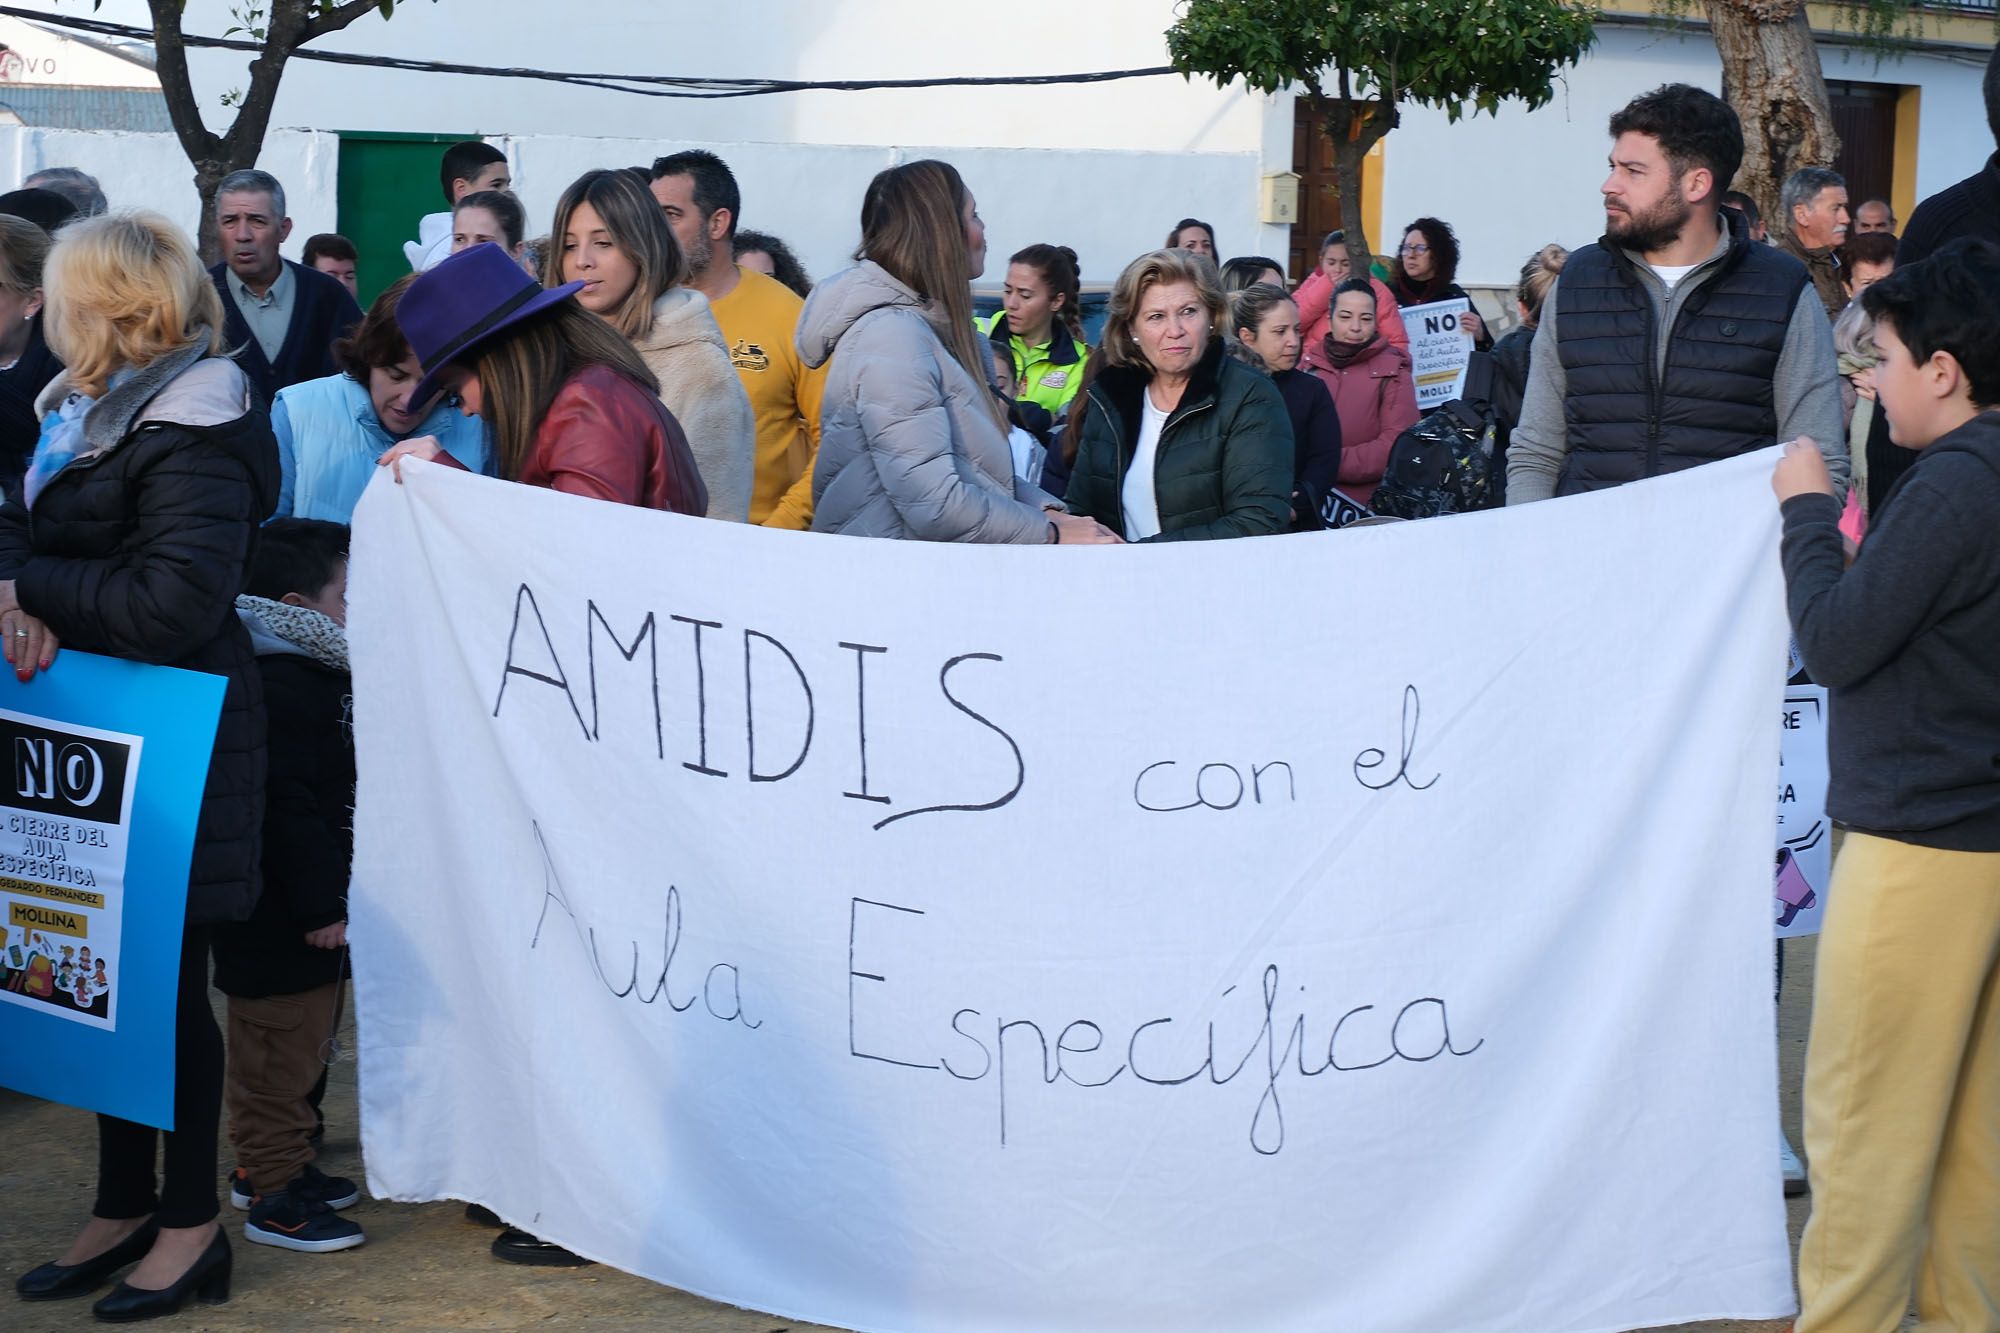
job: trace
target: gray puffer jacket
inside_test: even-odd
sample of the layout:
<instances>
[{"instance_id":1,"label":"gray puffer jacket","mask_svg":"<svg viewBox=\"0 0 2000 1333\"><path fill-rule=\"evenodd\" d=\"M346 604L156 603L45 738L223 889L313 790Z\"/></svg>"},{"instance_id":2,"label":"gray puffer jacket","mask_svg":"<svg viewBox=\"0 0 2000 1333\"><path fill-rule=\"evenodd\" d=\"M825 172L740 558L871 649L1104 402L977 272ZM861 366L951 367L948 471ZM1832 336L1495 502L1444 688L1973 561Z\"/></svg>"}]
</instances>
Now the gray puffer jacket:
<instances>
[{"instance_id":1,"label":"gray puffer jacket","mask_svg":"<svg viewBox=\"0 0 2000 1333\"><path fill-rule=\"evenodd\" d=\"M820 445L814 475L814 531L920 540L1034 544L1049 541L1050 524L1041 507L1057 502L1013 476L1011 447L987 406L990 389L960 366L944 344L942 314L871 260L815 285L801 315L795 340L803 362L812 369L831 361L822 401Z\"/></svg>"}]
</instances>

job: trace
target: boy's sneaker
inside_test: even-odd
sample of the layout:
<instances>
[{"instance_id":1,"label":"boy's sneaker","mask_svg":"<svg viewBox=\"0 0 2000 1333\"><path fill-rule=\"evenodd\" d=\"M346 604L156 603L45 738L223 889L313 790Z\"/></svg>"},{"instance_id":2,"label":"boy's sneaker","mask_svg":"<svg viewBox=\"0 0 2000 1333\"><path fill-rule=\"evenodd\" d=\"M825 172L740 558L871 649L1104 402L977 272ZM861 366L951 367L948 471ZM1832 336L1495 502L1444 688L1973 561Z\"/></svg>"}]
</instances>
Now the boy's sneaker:
<instances>
[{"instance_id":1,"label":"boy's sneaker","mask_svg":"<svg viewBox=\"0 0 2000 1333\"><path fill-rule=\"evenodd\" d=\"M337 1211L350 1207L360 1200L360 1189L353 1179L326 1175L310 1162L304 1169L301 1178L306 1189L330 1208Z\"/></svg>"},{"instance_id":2,"label":"boy's sneaker","mask_svg":"<svg viewBox=\"0 0 2000 1333\"><path fill-rule=\"evenodd\" d=\"M302 1252L317 1253L350 1249L364 1244L366 1237L359 1225L338 1215L326 1202L305 1190L303 1177L291 1183L283 1192L258 1198L252 1205L244 1226L244 1237L249 1242Z\"/></svg>"},{"instance_id":3,"label":"boy's sneaker","mask_svg":"<svg viewBox=\"0 0 2000 1333\"><path fill-rule=\"evenodd\" d=\"M301 1187L335 1210L344 1209L358 1202L361 1192L352 1179L326 1176L315 1165L307 1164L300 1178ZM230 1202L236 1209L250 1209L255 1201L256 1194L245 1169L240 1167L233 1168L230 1179Z\"/></svg>"}]
</instances>

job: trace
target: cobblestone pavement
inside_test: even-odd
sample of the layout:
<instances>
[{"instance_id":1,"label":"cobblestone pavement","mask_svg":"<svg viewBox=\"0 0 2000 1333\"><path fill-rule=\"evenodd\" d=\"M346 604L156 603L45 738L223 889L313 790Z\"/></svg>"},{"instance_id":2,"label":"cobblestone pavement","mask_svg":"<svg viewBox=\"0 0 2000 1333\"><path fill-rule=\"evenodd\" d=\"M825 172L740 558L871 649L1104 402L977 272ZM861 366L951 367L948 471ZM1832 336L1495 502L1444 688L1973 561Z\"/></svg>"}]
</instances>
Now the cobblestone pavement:
<instances>
[{"instance_id":1,"label":"cobblestone pavement","mask_svg":"<svg viewBox=\"0 0 2000 1333\"><path fill-rule=\"evenodd\" d=\"M349 1212L368 1231L369 1244L352 1251L310 1257L237 1242L233 1300L223 1307L191 1307L166 1326L178 1330L319 1330L360 1328L513 1330L555 1328L686 1330L690 1333L806 1333L817 1327L726 1307L600 1266L574 1270L534 1270L494 1262L485 1252L491 1233L466 1221L460 1204L404 1205L365 1200ZM87 1114L0 1091L0 1272L15 1275L61 1252L88 1205L94 1171L94 1130ZM1799 1144L1799 1091L1812 973L1812 941L1790 945L1780 1020L1783 1109L1787 1133ZM330 1128L322 1163L332 1173L361 1177L353 1065L336 1065L326 1106ZM38 1306L18 1303L0 1293L0 1330L76 1330L91 1324L87 1301ZM1717 1322L1686 1326L1676 1333L1781 1333L1786 1323ZM1806 1199L1795 1199L1789 1210L1794 1246L1806 1216ZM236 1225L242 1216L225 1207L225 1222Z\"/></svg>"}]
</instances>

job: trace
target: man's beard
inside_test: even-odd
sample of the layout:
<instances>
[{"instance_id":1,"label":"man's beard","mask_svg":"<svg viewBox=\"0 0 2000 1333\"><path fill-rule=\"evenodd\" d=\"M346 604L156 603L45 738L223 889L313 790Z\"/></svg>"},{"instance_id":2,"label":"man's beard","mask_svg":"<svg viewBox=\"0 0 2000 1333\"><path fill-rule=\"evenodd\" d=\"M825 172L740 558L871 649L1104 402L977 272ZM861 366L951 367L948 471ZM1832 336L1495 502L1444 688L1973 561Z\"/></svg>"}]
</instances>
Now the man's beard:
<instances>
[{"instance_id":1,"label":"man's beard","mask_svg":"<svg viewBox=\"0 0 2000 1333\"><path fill-rule=\"evenodd\" d=\"M1607 213L1607 236L1625 249L1644 254L1662 251L1678 240L1693 211L1691 205L1677 195L1671 195L1650 212L1633 214Z\"/></svg>"},{"instance_id":2,"label":"man's beard","mask_svg":"<svg viewBox=\"0 0 2000 1333\"><path fill-rule=\"evenodd\" d=\"M688 247L683 257L690 274L697 277L705 273L713 259L713 244L705 233L699 235L692 246Z\"/></svg>"}]
</instances>

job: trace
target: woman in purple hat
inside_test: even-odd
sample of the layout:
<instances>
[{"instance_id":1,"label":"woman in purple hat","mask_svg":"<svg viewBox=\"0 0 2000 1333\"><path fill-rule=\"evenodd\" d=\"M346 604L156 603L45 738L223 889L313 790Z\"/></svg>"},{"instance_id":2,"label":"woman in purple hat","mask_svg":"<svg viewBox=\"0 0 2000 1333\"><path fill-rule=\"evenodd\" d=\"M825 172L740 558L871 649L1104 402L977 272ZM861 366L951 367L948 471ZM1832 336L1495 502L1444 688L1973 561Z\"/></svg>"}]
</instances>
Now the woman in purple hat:
<instances>
[{"instance_id":1,"label":"woman in purple hat","mask_svg":"<svg viewBox=\"0 0 2000 1333\"><path fill-rule=\"evenodd\" d=\"M575 303L580 281L546 291L496 244L485 243L452 255L416 279L399 302L398 321L425 374L412 400L443 390L458 397L463 413L482 417L491 429L500 477L598 499L701 516L708 497L681 427L658 398L658 381L626 337ZM432 436L405 441L381 455L382 465L408 457L456 464Z\"/></svg>"}]
</instances>

